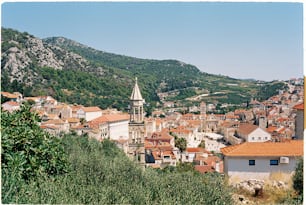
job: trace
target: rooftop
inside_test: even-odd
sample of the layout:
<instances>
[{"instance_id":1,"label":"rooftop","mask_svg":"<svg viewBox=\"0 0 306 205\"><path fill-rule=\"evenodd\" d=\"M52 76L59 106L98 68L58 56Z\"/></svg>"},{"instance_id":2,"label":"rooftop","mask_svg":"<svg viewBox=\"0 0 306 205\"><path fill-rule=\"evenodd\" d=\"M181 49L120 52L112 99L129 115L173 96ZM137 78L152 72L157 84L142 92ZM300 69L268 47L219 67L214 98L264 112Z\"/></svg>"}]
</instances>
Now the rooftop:
<instances>
[{"instance_id":1,"label":"rooftop","mask_svg":"<svg viewBox=\"0 0 306 205\"><path fill-rule=\"evenodd\" d=\"M303 140L290 140L292 141L280 142L244 142L246 143L221 148L221 152L226 156L231 156L235 157L244 156L255 156L253 157L260 156L303 156Z\"/></svg>"}]
</instances>

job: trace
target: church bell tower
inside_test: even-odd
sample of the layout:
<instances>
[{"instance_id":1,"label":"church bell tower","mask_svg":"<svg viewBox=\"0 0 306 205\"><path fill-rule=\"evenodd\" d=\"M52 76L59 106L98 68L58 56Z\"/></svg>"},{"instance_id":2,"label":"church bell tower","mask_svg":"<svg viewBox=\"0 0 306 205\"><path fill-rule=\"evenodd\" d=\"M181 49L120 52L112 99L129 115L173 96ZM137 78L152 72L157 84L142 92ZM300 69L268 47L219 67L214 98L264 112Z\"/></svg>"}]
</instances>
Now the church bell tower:
<instances>
[{"instance_id":1,"label":"church bell tower","mask_svg":"<svg viewBox=\"0 0 306 205\"><path fill-rule=\"evenodd\" d=\"M130 111L129 132L129 147L128 154L131 159L135 160L135 161L143 166L145 166L145 159L144 138L145 133L144 126L144 113L143 109L144 99L143 99L138 86L137 77L135 79L135 83L130 99Z\"/></svg>"}]
</instances>

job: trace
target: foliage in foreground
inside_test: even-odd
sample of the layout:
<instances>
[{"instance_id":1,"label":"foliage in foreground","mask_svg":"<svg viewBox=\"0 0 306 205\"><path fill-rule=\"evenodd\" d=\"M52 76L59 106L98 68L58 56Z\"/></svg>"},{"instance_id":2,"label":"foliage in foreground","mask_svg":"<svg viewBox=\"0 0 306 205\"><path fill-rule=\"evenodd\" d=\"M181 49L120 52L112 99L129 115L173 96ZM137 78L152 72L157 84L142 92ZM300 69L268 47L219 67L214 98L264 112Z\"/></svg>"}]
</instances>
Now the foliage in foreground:
<instances>
[{"instance_id":1,"label":"foliage in foreground","mask_svg":"<svg viewBox=\"0 0 306 205\"><path fill-rule=\"evenodd\" d=\"M60 139L52 136L42 130L37 123L38 121L38 116L30 112L30 106L22 106L21 111L16 111L11 114L7 112L1 112L1 148L2 186L2 200L9 198L8 196L17 194L22 183L26 183L34 179L47 175L51 177L67 172L68 165L66 155Z\"/></svg>"},{"instance_id":2,"label":"foliage in foreground","mask_svg":"<svg viewBox=\"0 0 306 205\"><path fill-rule=\"evenodd\" d=\"M192 172L178 172L158 171L148 168L144 171L128 159L124 153L117 148L115 144L107 140L101 143L95 140L88 140L87 138L68 135L61 139L66 151L69 155L69 159L71 166L70 172L51 178L47 176L33 179L27 183L18 183L19 188L17 192L8 196L4 201L6 203L42 203L73 204L77 203L92 204L231 204L231 197L228 187L224 185L223 178L217 174L203 175ZM5 181L10 182L13 178L9 178Z\"/></svg>"},{"instance_id":3,"label":"foliage in foreground","mask_svg":"<svg viewBox=\"0 0 306 205\"><path fill-rule=\"evenodd\" d=\"M293 177L293 188L301 195L303 195L303 158L301 158L298 163L296 169L295 173Z\"/></svg>"}]
</instances>

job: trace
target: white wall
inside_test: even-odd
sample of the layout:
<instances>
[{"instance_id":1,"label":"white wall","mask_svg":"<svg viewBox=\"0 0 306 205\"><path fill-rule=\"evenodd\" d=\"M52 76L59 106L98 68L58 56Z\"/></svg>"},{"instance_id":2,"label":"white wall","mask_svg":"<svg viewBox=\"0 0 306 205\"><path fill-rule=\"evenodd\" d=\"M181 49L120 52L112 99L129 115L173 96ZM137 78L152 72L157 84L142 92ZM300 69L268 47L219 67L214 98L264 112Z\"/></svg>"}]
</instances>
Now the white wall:
<instances>
[{"instance_id":1,"label":"white wall","mask_svg":"<svg viewBox=\"0 0 306 205\"><path fill-rule=\"evenodd\" d=\"M240 179L249 179L253 178L258 179L265 179L269 178L270 173L275 172L283 172L290 173L295 170L296 165L297 161L297 158L293 157L289 157L289 164L283 164L279 163L279 164L274 166L270 165L270 160L276 159L280 160L280 157L239 157L241 158L235 157L225 157L224 162L224 172L230 176L231 177L237 177ZM255 160L255 165L253 166L249 165L249 160Z\"/></svg>"},{"instance_id":2,"label":"white wall","mask_svg":"<svg viewBox=\"0 0 306 205\"><path fill-rule=\"evenodd\" d=\"M109 122L109 135L110 139L114 140L123 139L129 139L128 132L129 134L128 125L129 120L123 120L125 121L113 122Z\"/></svg>"},{"instance_id":3,"label":"white wall","mask_svg":"<svg viewBox=\"0 0 306 205\"><path fill-rule=\"evenodd\" d=\"M247 142L263 142L271 140L271 135L267 132L260 128L258 128L253 131L253 132L248 135Z\"/></svg>"},{"instance_id":4,"label":"white wall","mask_svg":"<svg viewBox=\"0 0 306 205\"><path fill-rule=\"evenodd\" d=\"M86 121L90 121L101 116L102 116L102 111L97 111L95 112L86 112L85 115L85 119Z\"/></svg>"}]
</instances>

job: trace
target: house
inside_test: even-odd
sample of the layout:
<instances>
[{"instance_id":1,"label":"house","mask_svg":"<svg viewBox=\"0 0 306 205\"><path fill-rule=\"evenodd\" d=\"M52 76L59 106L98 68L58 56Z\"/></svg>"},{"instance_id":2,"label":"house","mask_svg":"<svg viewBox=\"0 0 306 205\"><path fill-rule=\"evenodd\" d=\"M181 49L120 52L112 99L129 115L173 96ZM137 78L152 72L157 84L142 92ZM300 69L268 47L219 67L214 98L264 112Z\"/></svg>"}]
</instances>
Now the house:
<instances>
[{"instance_id":1,"label":"house","mask_svg":"<svg viewBox=\"0 0 306 205\"><path fill-rule=\"evenodd\" d=\"M219 157L215 156L200 156L196 155L195 162L195 170L201 173L216 172L223 173L223 162Z\"/></svg>"},{"instance_id":2,"label":"house","mask_svg":"<svg viewBox=\"0 0 306 205\"><path fill-rule=\"evenodd\" d=\"M55 119L53 120L49 120L41 123L42 126L45 126L46 129L52 127L52 129L55 128L58 130L58 133L68 133L69 131L70 126L67 120Z\"/></svg>"},{"instance_id":3,"label":"house","mask_svg":"<svg viewBox=\"0 0 306 205\"><path fill-rule=\"evenodd\" d=\"M170 133L174 134L175 135L179 138L184 138L188 142L192 141L194 138L196 133L191 130L187 129L187 127L183 126L179 126L179 127L171 129L170 128Z\"/></svg>"},{"instance_id":4,"label":"house","mask_svg":"<svg viewBox=\"0 0 306 205\"><path fill-rule=\"evenodd\" d=\"M111 114L109 115L104 115L94 119L88 122L89 127L94 128L99 128L103 137L106 137L112 139L110 140L128 139L128 130L129 116L125 114Z\"/></svg>"},{"instance_id":5,"label":"house","mask_svg":"<svg viewBox=\"0 0 306 205\"><path fill-rule=\"evenodd\" d=\"M64 119L71 118L72 116L72 108L68 105L64 103L60 103L62 104L58 104L55 106L51 106L53 107L48 108L50 114L54 114L58 116L59 118Z\"/></svg>"},{"instance_id":6,"label":"house","mask_svg":"<svg viewBox=\"0 0 306 205\"><path fill-rule=\"evenodd\" d=\"M77 109L76 115L77 113L77 118L84 119L87 121L90 121L101 116L102 116L102 111L99 107L95 106L93 107L81 107L78 111ZM73 115L72 116L73 118Z\"/></svg>"},{"instance_id":7,"label":"house","mask_svg":"<svg viewBox=\"0 0 306 205\"><path fill-rule=\"evenodd\" d=\"M20 103L19 103L15 101L8 101L4 103L3 102L2 107L3 111L13 112L13 111L21 109L20 108Z\"/></svg>"},{"instance_id":8,"label":"house","mask_svg":"<svg viewBox=\"0 0 306 205\"><path fill-rule=\"evenodd\" d=\"M176 158L174 152L170 150L152 150L154 151L148 151L152 153L147 154L153 156L153 163L155 164L161 165L159 166L161 167L165 167L169 165L174 166L176 166ZM151 163L147 163L148 165L153 164Z\"/></svg>"},{"instance_id":9,"label":"house","mask_svg":"<svg viewBox=\"0 0 306 205\"><path fill-rule=\"evenodd\" d=\"M182 153L181 157L181 161L184 162L194 162L195 158L196 158L196 154L205 155L207 157L210 152L209 152L203 148L199 147L187 147L185 152L183 153Z\"/></svg>"},{"instance_id":10,"label":"house","mask_svg":"<svg viewBox=\"0 0 306 205\"><path fill-rule=\"evenodd\" d=\"M12 93L6 92L1 92L1 96L5 98L7 98L7 100L16 102L20 103L23 99L23 97L21 93L17 92Z\"/></svg>"},{"instance_id":11,"label":"house","mask_svg":"<svg viewBox=\"0 0 306 205\"><path fill-rule=\"evenodd\" d=\"M234 178L242 180L249 179L268 179L271 174L277 172L292 174L295 170L295 168L299 158L303 156L303 140L290 140L292 141L280 142L247 142L222 148L221 151L224 157L224 171L230 178L234 179Z\"/></svg>"},{"instance_id":12,"label":"house","mask_svg":"<svg viewBox=\"0 0 306 205\"><path fill-rule=\"evenodd\" d=\"M237 131L236 135L240 138L247 142L261 142L270 141L271 139L271 134L267 132L258 126L252 124L246 123L241 123L238 128Z\"/></svg>"}]
</instances>

